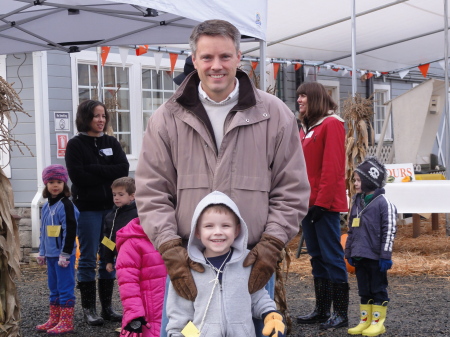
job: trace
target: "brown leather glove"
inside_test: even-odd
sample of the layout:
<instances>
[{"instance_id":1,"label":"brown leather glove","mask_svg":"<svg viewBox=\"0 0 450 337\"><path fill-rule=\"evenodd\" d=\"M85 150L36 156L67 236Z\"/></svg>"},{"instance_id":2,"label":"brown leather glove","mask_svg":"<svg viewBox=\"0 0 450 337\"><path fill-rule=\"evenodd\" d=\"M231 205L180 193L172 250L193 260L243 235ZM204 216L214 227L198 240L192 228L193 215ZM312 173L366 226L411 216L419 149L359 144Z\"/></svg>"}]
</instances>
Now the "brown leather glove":
<instances>
[{"instance_id":1,"label":"brown leather glove","mask_svg":"<svg viewBox=\"0 0 450 337\"><path fill-rule=\"evenodd\" d=\"M249 279L249 291L251 295L264 287L270 279L276 269L278 261L281 261L281 252L285 245L282 241L270 235L263 233L260 241L249 253L244 261L244 268L254 264Z\"/></svg>"},{"instance_id":2,"label":"brown leather glove","mask_svg":"<svg viewBox=\"0 0 450 337\"><path fill-rule=\"evenodd\" d=\"M193 278L190 269L194 270L201 273L204 272L204 267L200 264L192 261L188 256L187 251L182 245L182 239L176 239L163 243L159 248L159 250L165 263L167 271L173 286L178 295L190 301L194 301L197 295L197 289Z\"/></svg>"}]
</instances>

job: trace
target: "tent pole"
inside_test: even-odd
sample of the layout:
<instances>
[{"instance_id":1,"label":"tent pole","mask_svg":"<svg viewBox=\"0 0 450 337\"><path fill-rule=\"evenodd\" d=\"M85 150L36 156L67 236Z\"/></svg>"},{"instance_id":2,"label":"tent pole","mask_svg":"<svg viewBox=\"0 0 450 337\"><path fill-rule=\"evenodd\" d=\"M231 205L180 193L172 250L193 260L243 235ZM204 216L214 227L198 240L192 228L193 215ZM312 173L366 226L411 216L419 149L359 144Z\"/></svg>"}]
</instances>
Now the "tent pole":
<instances>
[{"instance_id":1,"label":"tent pole","mask_svg":"<svg viewBox=\"0 0 450 337\"><path fill-rule=\"evenodd\" d=\"M266 69L266 58L267 46L267 42L263 40L260 40L260 89L264 91L266 91L266 76L267 78Z\"/></svg>"},{"instance_id":2,"label":"tent pole","mask_svg":"<svg viewBox=\"0 0 450 337\"><path fill-rule=\"evenodd\" d=\"M103 84L103 69L101 57L102 52L100 47L101 46L97 47L97 71L98 91L98 101L104 103L103 100L103 90L102 92Z\"/></svg>"},{"instance_id":3,"label":"tent pole","mask_svg":"<svg viewBox=\"0 0 450 337\"><path fill-rule=\"evenodd\" d=\"M356 16L355 18L356 12L356 7L355 0L352 0L351 22L351 38L352 60L352 97L356 96L357 89L356 68Z\"/></svg>"},{"instance_id":4,"label":"tent pole","mask_svg":"<svg viewBox=\"0 0 450 337\"><path fill-rule=\"evenodd\" d=\"M442 143L444 143L446 147L446 163L445 161L447 179L450 179L450 173L449 175L450 165L450 123L449 100L449 90L448 67L448 0L444 0L444 20L445 38L444 45L445 83L445 106L446 128L446 141ZM446 232L447 236L450 236L450 226L449 215L450 214L446 213Z\"/></svg>"}]
</instances>

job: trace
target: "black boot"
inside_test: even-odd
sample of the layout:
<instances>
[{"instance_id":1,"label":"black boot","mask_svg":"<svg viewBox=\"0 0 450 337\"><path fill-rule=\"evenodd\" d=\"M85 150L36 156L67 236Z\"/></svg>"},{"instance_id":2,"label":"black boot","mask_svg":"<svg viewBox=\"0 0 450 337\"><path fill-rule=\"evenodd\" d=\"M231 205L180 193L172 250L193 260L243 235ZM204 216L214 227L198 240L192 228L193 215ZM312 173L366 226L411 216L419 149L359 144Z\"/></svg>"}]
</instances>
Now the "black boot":
<instances>
[{"instance_id":1,"label":"black boot","mask_svg":"<svg viewBox=\"0 0 450 337\"><path fill-rule=\"evenodd\" d=\"M100 302L102 306L101 316L104 320L108 320L114 322L121 322L122 318L122 315L114 311L111 306L113 290L114 288L114 283L115 279L98 279L98 285Z\"/></svg>"},{"instance_id":2,"label":"black boot","mask_svg":"<svg viewBox=\"0 0 450 337\"><path fill-rule=\"evenodd\" d=\"M78 282L78 287L80 290L82 306L83 311L84 319L86 323L92 326L104 325L104 319L97 315L96 308L96 283L94 279L94 281L84 282Z\"/></svg>"},{"instance_id":3,"label":"black boot","mask_svg":"<svg viewBox=\"0 0 450 337\"><path fill-rule=\"evenodd\" d=\"M343 327L348 327L348 315L349 293L349 287L348 283L333 283L333 312L330 318L324 323L320 324L320 329L324 330L329 329L333 329Z\"/></svg>"},{"instance_id":4,"label":"black boot","mask_svg":"<svg viewBox=\"0 0 450 337\"><path fill-rule=\"evenodd\" d=\"M314 278L314 284L316 300L316 304L315 308L313 312L307 315L303 316L297 316L297 324L309 324L326 322L330 316L330 311L332 299L332 288L330 279L318 278Z\"/></svg>"}]
</instances>

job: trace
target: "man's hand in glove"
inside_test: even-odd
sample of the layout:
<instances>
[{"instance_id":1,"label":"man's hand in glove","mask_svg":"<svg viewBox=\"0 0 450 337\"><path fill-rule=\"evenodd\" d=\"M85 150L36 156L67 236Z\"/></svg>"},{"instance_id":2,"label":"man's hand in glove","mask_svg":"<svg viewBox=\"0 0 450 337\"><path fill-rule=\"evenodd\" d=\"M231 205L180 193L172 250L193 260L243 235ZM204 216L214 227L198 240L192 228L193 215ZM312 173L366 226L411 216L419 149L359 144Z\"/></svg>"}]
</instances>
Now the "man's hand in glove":
<instances>
[{"instance_id":1,"label":"man's hand in glove","mask_svg":"<svg viewBox=\"0 0 450 337\"><path fill-rule=\"evenodd\" d=\"M264 287L270 279L276 269L278 261L281 261L281 252L284 247L284 243L280 240L270 235L263 233L260 241L249 253L243 263L244 267L253 266L249 279L249 291L251 295Z\"/></svg>"},{"instance_id":2,"label":"man's hand in glove","mask_svg":"<svg viewBox=\"0 0 450 337\"><path fill-rule=\"evenodd\" d=\"M286 328L285 323L283 317L279 312L275 311L272 311L266 314L263 314L264 322L264 327L262 331L263 336L276 337L285 337L286 335Z\"/></svg>"},{"instance_id":3,"label":"man's hand in glove","mask_svg":"<svg viewBox=\"0 0 450 337\"><path fill-rule=\"evenodd\" d=\"M197 295L197 289L193 278L190 269L194 270L201 273L204 272L204 267L200 264L192 261L188 256L187 251L182 245L182 239L175 239L164 243L159 248L159 250L165 263L167 271L173 286L178 295L190 301L194 301Z\"/></svg>"},{"instance_id":4,"label":"man's hand in glove","mask_svg":"<svg viewBox=\"0 0 450 337\"><path fill-rule=\"evenodd\" d=\"M325 208L318 206L314 205L310 207L308 211L308 215L310 216L310 222L313 224L317 222L321 219L324 214L326 210Z\"/></svg>"}]
</instances>

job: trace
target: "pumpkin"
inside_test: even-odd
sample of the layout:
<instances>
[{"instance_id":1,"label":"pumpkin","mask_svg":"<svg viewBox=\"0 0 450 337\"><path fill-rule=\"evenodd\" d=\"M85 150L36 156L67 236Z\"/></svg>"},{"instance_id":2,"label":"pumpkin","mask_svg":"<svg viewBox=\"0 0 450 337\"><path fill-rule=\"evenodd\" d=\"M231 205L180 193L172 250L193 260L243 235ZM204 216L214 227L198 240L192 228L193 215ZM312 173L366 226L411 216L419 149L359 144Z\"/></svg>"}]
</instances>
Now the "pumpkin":
<instances>
[{"instance_id":1,"label":"pumpkin","mask_svg":"<svg viewBox=\"0 0 450 337\"><path fill-rule=\"evenodd\" d=\"M412 176L406 176L400 181L403 182L411 182L412 180Z\"/></svg>"},{"instance_id":2,"label":"pumpkin","mask_svg":"<svg viewBox=\"0 0 450 337\"><path fill-rule=\"evenodd\" d=\"M355 267L351 266L346 258L344 258L346 265L347 271L350 273L355 273ZM347 233L341 235L341 239L340 241L343 248L345 250L346 243L348 235Z\"/></svg>"}]
</instances>

